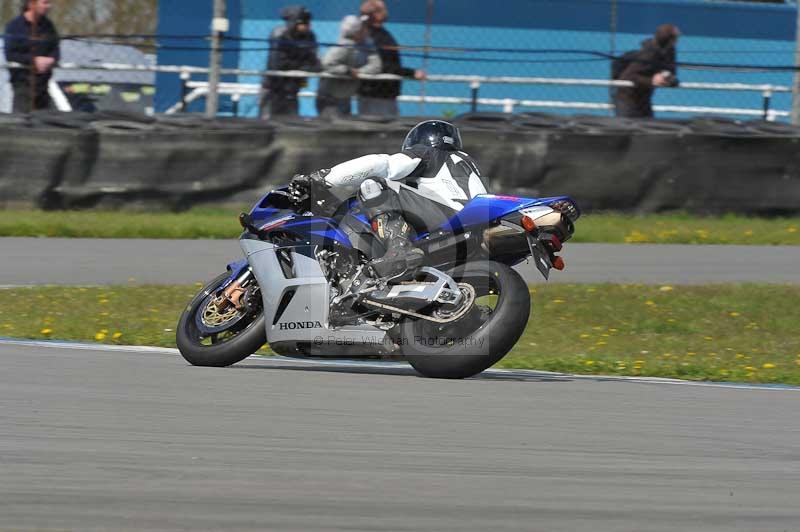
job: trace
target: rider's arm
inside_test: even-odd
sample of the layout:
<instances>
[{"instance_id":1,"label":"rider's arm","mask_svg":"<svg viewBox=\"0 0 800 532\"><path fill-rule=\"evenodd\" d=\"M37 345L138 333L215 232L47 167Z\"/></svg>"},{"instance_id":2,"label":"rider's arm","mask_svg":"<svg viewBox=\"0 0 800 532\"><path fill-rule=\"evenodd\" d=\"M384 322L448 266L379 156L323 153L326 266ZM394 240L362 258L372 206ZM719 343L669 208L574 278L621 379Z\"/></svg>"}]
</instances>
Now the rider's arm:
<instances>
[{"instance_id":1,"label":"rider's arm","mask_svg":"<svg viewBox=\"0 0 800 532\"><path fill-rule=\"evenodd\" d=\"M366 178L381 178L391 180L397 180L405 178L415 170L420 162L420 158L414 158L402 153L392 155L384 154L374 154L365 156L342 163L332 168L325 177L325 181L330 185L336 187L345 187L355 191Z\"/></svg>"}]
</instances>

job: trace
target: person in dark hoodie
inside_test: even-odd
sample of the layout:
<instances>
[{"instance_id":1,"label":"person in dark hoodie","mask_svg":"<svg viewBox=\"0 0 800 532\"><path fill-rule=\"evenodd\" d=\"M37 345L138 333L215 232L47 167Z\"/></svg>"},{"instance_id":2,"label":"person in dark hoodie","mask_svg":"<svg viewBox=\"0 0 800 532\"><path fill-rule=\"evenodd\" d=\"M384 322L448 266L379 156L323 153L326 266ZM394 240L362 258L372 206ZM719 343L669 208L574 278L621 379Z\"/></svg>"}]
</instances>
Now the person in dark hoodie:
<instances>
[{"instance_id":1,"label":"person in dark hoodie","mask_svg":"<svg viewBox=\"0 0 800 532\"><path fill-rule=\"evenodd\" d=\"M640 49L635 58L624 68L619 79L630 81L634 83L633 87L617 87L614 100L616 117L641 118L653 117L652 98L655 89L659 87L673 87L678 85L676 62L676 46L680 33L679 28L671 24L664 24L658 27L653 38L643 41Z\"/></svg>"},{"instance_id":2,"label":"person in dark hoodie","mask_svg":"<svg viewBox=\"0 0 800 532\"><path fill-rule=\"evenodd\" d=\"M6 61L18 63L25 66L10 69L10 80L13 90L13 113L26 113L34 110L50 108L51 104L48 92L48 85L53 69L60 57L59 37L54 25L46 15L52 6L50 0L24 0L21 7L22 14L12 20L5 26L5 40L4 45Z\"/></svg>"},{"instance_id":3,"label":"person in dark hoodie","mask_svg":"<svg viewBox=\"0 0 800 532\"><path fill-rule=\"evenodd\" d=\"M273 29L269 39L270 47L267 69L276 71L299 70L315 72L321 70L320 62L317 53L317 43L315 34L311 30L311 12L302 5L292 5L281 9L281 17L286 23ZM260 113L262 117L289 115L297 115L299 111L298 98L299 90L307 84L307 78L270 76L265 76L262 85L262 96L260 104Z\"/></svg>"},{"instance_id":4,"label":"person in dark hoodie","mask_svg":"<svg viewBox=\"0 0 800 532\"><path fill-rule=\"evenodd\" d=\"M360 15L366 19L369 35L378 51L380 56L382 67L381 74L392 74L411 79L422 80L426 78L426 73L422 70L417 70L403 67L398 50L398 44L392 35L384 27L385 22L388 18L388 10L383 0L363 0L360 9ZM401 92L401 80L364 80L359 87L359 113L367 115L395 116L399 115L397 99Z\"/></svg>"}]
</instances>

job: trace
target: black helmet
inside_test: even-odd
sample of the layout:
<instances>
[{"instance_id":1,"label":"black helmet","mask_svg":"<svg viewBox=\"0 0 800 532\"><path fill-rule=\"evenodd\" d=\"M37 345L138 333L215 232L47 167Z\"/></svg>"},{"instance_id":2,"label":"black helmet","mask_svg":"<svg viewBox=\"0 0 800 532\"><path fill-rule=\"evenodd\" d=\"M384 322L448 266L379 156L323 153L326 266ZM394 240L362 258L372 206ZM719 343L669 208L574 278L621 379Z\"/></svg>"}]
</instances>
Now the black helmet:
<instances>
[{"instance_id":1,"label":"black helmet","mask_svg":"<svg viewBox=\"0 0 800 532\"><path fill-rule=\"evenodd\" d=\"M443 149L449 149L458 151L462 150L462 141L460 133L457 127L448 122L437 120L428 120L420 123L410 130L403 143L402 149L406 150L416 145L420 145Z\"/></svg>"},{"instance_id":2,"label":"black helmet","mask_svg":"<svg viewBox=\"0 0 800 532\"><path fill-rule=\"evenodd\" d=\"M305 6L299 5L291 5L283 8L280 13L281 18L285 20L288 26L292 27L298 24L308 24L312 18L312 14Z\"/></svg>"}]
</instances>

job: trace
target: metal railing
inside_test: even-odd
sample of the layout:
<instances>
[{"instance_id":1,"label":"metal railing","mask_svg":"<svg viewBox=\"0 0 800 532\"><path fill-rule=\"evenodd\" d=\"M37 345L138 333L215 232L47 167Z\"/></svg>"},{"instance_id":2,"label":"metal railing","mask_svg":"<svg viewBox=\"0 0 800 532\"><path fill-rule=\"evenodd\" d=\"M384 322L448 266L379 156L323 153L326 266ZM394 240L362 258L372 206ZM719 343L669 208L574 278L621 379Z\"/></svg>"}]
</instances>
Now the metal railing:
<instances>
[{"instance_id":1,"label":"metal railing","mask_svg":"<svg viewBox=\"0 0 800 532\"><path fill-rule=\"evenodd\" d=\"M397 98L401 102L445 104L469 104L474 112L478 105L500 107L504 113L513 113L517 107L545 109L550 108L582 110L597 110L610 111L615 108L611 103L575 102L552 100L535 100L504 98L481 98L473 91L472 97L457 97L402 95ZM669 113L689 113L730 115L760 117L768 121L773 121L779 117L788 117L790 112L769 108L768 96L764 96L765 102L763 109L745 108L698 106L660 105L653 106L654 111ZM218 93L232 96L234 116L238 114L238 102L242 96L258 96L261 91L260 85L244 83L219 83ZM209 91L208 83L200 81L186 81L184 97L164 113L173 114L179 112L191 103L206 96ZM315 98L317 93L309 91L303 91L298 94L302 98ZM755 85L747 90L757 90Z\"/></svg>"},{"instance_id":2,"label":"metal railing","mask_svg":"<svg viewBox=\"0 0 800 532\"><path fill-rule=\"evenodd\" d=\"M513 112L516 107L601 110L609 111L615 107L608 103L554 100L536 100L501 98L481 98L479 92L483 84L584 86L601 87L633 87L633 82L622 80L563 78L460 75L427 75L426 82L441 83L463 83L469 85L470 97L410 95L401 95L398 101L409 102L459 104L469 104L474 112L479 105L496 106L502 108L503 112ZM761 93L762 103L760 108L717 107L705 106L659 105L653 106L655 111L671 113L714 113L724 115L759 116L768 121L790 116L790 111L772 109L772 96L776 93L792 93L791 87L783 85L763 84L728 83L685 82L672 90L686 89ZM168 115L184 109L190 102L208 94L208 82L191 80L193 75L207 75L210 69L202 67L165 65L160 66L111 63L96 63L85 65L74 63L62 63L57 68L70 70L142 71L179 74L182 84L181 100L167 110ZM298 71L279 71L224 68L220 71L222 75L252 76L260 78L264 76L316 78L348 78L325 73ZM221 83L218 87L218 93L232 95L235 105L241 96L259 94L261 90L259 83ZM366 79L400 80L405 78L388 74L362 76ZM24 66L12 63L0 64L0 68ZM314 97L314 93L302 92L301 97Z\"/></svg>"}]
</instances>

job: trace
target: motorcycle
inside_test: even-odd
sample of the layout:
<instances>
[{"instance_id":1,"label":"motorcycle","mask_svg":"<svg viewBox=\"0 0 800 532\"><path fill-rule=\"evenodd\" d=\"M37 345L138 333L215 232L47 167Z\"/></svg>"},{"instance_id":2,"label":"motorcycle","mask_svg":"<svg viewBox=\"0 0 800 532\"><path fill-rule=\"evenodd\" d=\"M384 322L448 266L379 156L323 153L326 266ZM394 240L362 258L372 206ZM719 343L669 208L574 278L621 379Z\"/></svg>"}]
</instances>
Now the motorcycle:
<instances>
[{"instance_id":1,"label":"motorcycle","mask_svg":"<svg viewBox=\"0 0 800 532\"><path fill-rule=\"evenodd\" d=\"M296 190L286 187L270 191L238 219L244 229L239 242L246 259L228 264L227 271L209 282L186 307L177 326L176 341L182 355L192 365L222 367L240 362L268 343L273 352L284 356L319 358L374 358L407 360L422 376L455 379L471 377L494 365L512 349L527 327L531 306L529 288L512 266L531 259L546 280L553 269L562 270L565 262L558 254L574 232L574 224L581 214L576 202L566 196L537 199L488 194L475 196L440 226L417 232L414 244L425 252L425 263L415 271L396 279L382 279L373 272L369 261L385 252L354 197L339 201L335 211L314 209L319 203L297 198Z\"/></svg>"}]
</instances>

